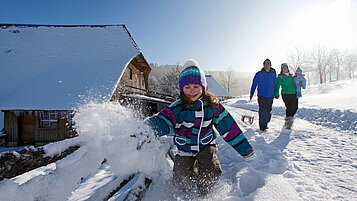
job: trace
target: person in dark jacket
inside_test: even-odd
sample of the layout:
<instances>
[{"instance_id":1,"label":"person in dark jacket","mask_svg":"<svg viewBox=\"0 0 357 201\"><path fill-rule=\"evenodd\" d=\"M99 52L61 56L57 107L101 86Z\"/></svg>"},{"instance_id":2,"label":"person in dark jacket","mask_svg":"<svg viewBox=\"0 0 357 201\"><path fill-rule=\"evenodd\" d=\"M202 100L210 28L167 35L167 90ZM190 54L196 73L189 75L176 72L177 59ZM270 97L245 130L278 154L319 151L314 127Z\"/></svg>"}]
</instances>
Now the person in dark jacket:
<instances>
[{"instance_id":1,"label":"person in dark jacket","mask_svg":"<svg viewBox=\"0 0 357 201\"><path fill-rule=\"evenodd\" d=\"M197 185L198 193L201 197L211 192L214 185L218 183L222 170L217 156L215 139L217 138L218 134L242 156L248 161L256 157L253 149L236 122L227 110L218 101L217 97L213 94L206 91L207 85L205 75L195 60L190 60L184 64L185 69L179 74L179 80L180 98L169 106L160 111L158 114L148 118L146 122L155 129L159 136L173 134L173 139L174 143L178 149L178 153L175 155L173 171L173 183L180 191L189 192Z\"/></svg>"},{"instance_id":2,"label":"person in dark jacket","mask_svg":"<svg viewBox=\"0 0 357 201\"><path fill-rule=\"evenodd\" d=\"M271 113L274 95L274 91L276 83L276 73L275 69L271 67L271 61L267 58L263 63L264 67L260 71L256 73L252 82L252 84L250 94L250 100L251 100L257 87L258 87L258 93L259 115L259 124L260 130L264 131L268 128L267 126L271 119Z\"/></svg>"}]
</instances>

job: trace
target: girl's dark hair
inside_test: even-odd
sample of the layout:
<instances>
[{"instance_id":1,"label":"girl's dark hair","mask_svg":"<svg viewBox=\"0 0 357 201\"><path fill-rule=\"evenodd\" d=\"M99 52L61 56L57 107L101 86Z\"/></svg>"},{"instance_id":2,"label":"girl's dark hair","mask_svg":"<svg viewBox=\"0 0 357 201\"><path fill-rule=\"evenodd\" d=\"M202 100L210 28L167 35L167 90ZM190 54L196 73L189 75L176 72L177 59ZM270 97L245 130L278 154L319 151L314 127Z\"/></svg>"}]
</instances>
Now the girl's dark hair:
<instances>
[{"instance_id":1,"label":"girl's dark hair","mask_svg":"<svg viewBox=\"0 0 357 201\"><path fill-rule=\"evenodd\" d=\"M216 107L219 103L218 99L213 93L203 90L202 95L202 99L207 102L208 106L212 108ZM182 106L185 107L189 105L191 105L196 104L197 100L194 102L193 102L185 95L184 95L183 91L181 91L179 96L181 101Z\"/></svg>"}]
</instances>

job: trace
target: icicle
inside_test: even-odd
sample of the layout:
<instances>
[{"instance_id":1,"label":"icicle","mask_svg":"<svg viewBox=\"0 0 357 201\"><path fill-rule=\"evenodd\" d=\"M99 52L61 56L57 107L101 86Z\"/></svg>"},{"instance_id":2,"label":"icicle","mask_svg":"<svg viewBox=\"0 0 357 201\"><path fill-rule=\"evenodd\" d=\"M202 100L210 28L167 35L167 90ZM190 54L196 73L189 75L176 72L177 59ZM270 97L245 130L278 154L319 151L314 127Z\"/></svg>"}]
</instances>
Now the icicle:
<instances>
[{"instance_id":1,"label":"icicle","mask_svg":"<svg viewBox=\"0 0 357 201\"><path fill-rule=\"evenodd\" d=\"M14 111L13 111L18 118L20 116L23 115L23 111L16 110Z\"/></svg>"},{"instance_id":2,"label":"icicle","mask_svg":"<svg viewBox=\"0 0 357 201\"><path fill-rule=\"evenodd\" d=\"M67 118L67 112L65 111L61 111L61 118L63 119Z\"/></svg>"}]
</instances>

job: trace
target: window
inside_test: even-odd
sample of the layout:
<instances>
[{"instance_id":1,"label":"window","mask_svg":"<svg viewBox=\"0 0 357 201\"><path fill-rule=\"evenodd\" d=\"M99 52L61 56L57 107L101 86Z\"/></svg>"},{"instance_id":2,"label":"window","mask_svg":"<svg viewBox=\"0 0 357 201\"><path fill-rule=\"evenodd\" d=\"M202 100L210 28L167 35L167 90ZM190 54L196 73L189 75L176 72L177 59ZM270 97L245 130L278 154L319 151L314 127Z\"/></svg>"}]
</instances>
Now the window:
<instances>
[{"instance_id":1,"label":"window","mask_svg":"<svg viewBox=\"0 0 357 201\"><path fill-rule=\"evenodd\" d=\"M133 78L133 72L131 68L129 68L130 72L129 71L130 74L129 76L131 81Z\"/></svg>"},{"instance_id":2,"label":"window","mask_svg":"<svg viewBox=\"0 0 357 201\"><path fill-rule=\"evenodd\" d=\"M40 116L40 128L56 129L58 126L58 120L57 113L55 112L44 111Z\"/></svg>"}]
</instances>

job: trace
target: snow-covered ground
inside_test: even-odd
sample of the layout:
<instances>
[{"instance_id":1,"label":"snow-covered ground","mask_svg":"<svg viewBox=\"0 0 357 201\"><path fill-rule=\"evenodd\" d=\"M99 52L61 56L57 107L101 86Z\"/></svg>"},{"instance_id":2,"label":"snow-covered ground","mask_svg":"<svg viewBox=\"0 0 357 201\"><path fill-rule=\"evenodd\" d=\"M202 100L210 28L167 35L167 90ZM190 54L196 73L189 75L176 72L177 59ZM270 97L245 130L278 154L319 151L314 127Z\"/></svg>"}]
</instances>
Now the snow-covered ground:
<instances>
[{"instance_id":1,"label":"snow-covered ground","mask_svg":"<svg viewBox=\"0 0 357 201\"><path fill-rule=\"evenodd\" d=\"M299 109L297 112L296 117L306 120L315 124L336 129L340 131L345 131L345 130L357 132L357 103L356 98L357 96L355 91L357 87L357 77L353 77L355 78L338 81L336 81L320 85L307 86L307 90L302 90L303 97L299 99ZM258 105L257 100L255 97L252 102L248 102L248 95L246 95L238 98L227 101L227 104L231 106L245 109L258 111ZM274 115L283 116L285 115L285 107L281 97L278 99L274 99L272 112Z\"/></svg>"},{"instance_id":2,"label":"snow-covered ground","mask_svg":"<svg viewBox=\"0 0 357 201\"><path fill-rule=\"evenodd\" d=\"M299 110L292 130L283 129L284 109L282 99L274 100L273 117L266 132L258 130L258 113L247 109L259 110L255 101L247 103L247 96L229 100L223 104L235 118L258 155L255 160L247 162L219 137L217 141L219 145L218 156L224 172L216 189L203 200L347 200L357 200L357 189L356 185L357 175L357 103L355 90L357 86L357 78L313 86L303 91L303 96L300 100ZM77 144L82 146L77 151L56 163L13 178L0 182L0 200L102 200L127 176L139 171L153 180L143 199L147 201L156 200L187 200L186 196L176 191L171 184L171 170L173 163L165 156L171 138L162 138L161 142L153 138L151 130L131 111L118 105L90 103L81 107L75 118L81 132L80 137L46 145L45 150L48 155L53 155L66 148ZM136 149L137 141L145 141L146 137L138 139L129 136L141 132L150 136L151 143L145 144L141 150ZM255 119L252 125L242 122L239 117L243 114L254 115ZM107 163L100 164L107 157Z\"/></svg>"}]
</instances>

